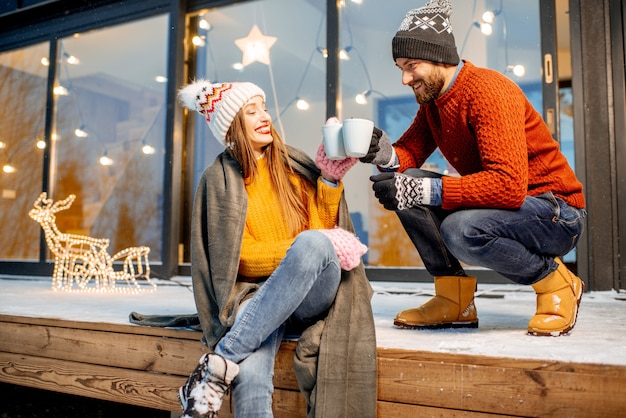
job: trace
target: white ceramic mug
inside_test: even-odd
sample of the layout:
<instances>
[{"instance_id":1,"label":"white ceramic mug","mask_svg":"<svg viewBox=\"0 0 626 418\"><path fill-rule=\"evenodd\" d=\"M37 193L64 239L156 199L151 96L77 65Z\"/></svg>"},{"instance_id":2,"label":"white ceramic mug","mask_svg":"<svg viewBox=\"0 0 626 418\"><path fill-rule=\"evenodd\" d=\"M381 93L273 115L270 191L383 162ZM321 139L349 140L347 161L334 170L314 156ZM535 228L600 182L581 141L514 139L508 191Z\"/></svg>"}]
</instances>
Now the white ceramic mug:
<instances>
[{"instance_id":1,"label":"white ceramic mug","mask_svg":"<svg viewBox=\"0 0 626 418\"><path fill-rule=\"evenodd\" d=\"M342 124L338 123L322 125L322 134L324 146L327 158L331 160L340 160L346 158L346 153L344 147Z\"/></svg>"},{"instance_id":2,"label":"white ceramic mug","mask_svg":"<svg viewBox=\"0 0 626 418\"><path fill-rule=\"evenodd\" d=\"M353 118L343 120L343 141L346 154L352 157L362 157L367 154L371 141L374 125L373 121L365 119Z\"/></svg>"}]
</instances>

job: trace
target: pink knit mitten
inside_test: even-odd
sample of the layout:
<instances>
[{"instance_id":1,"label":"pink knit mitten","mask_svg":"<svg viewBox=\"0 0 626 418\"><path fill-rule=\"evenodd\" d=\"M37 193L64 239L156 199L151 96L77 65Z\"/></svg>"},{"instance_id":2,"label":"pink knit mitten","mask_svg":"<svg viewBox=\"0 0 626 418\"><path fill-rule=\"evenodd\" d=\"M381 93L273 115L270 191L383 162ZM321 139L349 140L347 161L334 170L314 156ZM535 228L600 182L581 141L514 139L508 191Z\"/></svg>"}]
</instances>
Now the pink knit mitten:
<instances>
[{"instance_id":1,"label":"pink knit mitten","mask_svg":"<svg viewBox=\"0 0 626 418\"><path fill-rule=\"evenodd\" d=\"M326 235L331 241L334 247L340 263L340 267L344 270L348 271L353 269L359 265L362 255L366 253L368 249L364 244L360 242L356 235L341 228L336 227L332 229L321 229L320 232Z\"/></svg>"},{"instance_id":2,"label":"pink knit mitten","mask_svg":"<svg viewBox=\"0 0 626 418\"><path fill-rule=\"evenodd\" d=\"M322 142L318 148L315 160L318 168L331 176L338 181L342 179L345 176L346 172L358 162L358 158L352 157L347 157L341 160L331 160L327 158L323 142Z\"/></svg>"}]
</instances>

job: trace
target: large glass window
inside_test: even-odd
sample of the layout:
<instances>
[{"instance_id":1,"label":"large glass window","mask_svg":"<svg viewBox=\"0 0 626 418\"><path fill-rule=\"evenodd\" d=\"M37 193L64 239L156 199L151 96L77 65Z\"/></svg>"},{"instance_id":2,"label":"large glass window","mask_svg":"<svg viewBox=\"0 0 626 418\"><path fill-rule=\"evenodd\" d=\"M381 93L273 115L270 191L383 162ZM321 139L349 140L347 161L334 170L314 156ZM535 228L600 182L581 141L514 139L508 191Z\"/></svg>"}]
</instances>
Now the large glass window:
<instances>
[{"instance_id":1,"label":"large glass window","mask_svg":"<svg viewBox=\"0 0 626 418\"><path fill-rule=\"evenodd\" d=\"M148 245L151 249L150 260L158 261L161 249L163 210L164 141L165 135L168 16L161 16L76 35L59 39L55 88L54 140L51 154L52 180L52 193L57 201L71 194L77 195L73 205L57 219L58 230L111 239L109 250L112 253L131 246Z\"/></svg>"},{"instance_id":2,"label":"large glass window","mask_svg":"<svg viewBox=\"0 0 626 418\"><path fill-rule=\"evenodd\" d=\"M281 0L263 0L202 11L193 21L198 26L191 29L198 34L194 40L197 56L197 68L191 69L192 77L203 78L216 82L249 81L258 85L266 92L266 105L276 127L287 143L302 149L310 155L314 155L321 140L321 127L325 121L326 103L325 76L326 72L325 49L326 8L324 0L298 0L286 2ZM223 148L211 135L203 120L196 117L195 151L196 157L194 168L196 179Z\"/></svg>"},{"instance_id":3,"label":"large glass window","mask_svg":"<svg viewBox=\"0 0 626 418\"><path fill-rule=\"evenodd\" d=\"M45 131L46 90L48 82L48 67L49 43L44 43L17 50L0 54L0 165L3 169L0 173L0 223L4 231L0 234L0 260L36 260L39 256L39 248L40 226L28 217L28 212L41 190L42 182L43 156L45 145Z\"/></svg>"},{"instance_id":4,"label":"large glass window","mask_svg":"<svg viewBox=\"0 0 626 418\"><path fill-rule=\"evenodd\" d=\"M213 82L248 81L259 85L266 92L266 106L278 131L287 144L297 147L314 156L321 141L321 126L325 123L326 107L326 62L325 58L326 18L325 0L264 0L205 10L191 17L193 42L195 65L190 71L190 79L203 78ZM213 137L203 119L194 115L194 130L193 193L198 180L204 170L224 148Z\"/></svg>"},{"instance_id":5,"label":"large glass window","mask_svg":"<svg viewBox=\"0 0 626 418\"><path fill-rule=\"evenodd\" d=\"M423 6L426 2L410 4L400 0L382 1L345 1L341 11L341 82L343 118L356 117L371 119L395 141L408 128L418 108L412 92L401 83L401 75L392 59L391 41L405 15L410 9ZM491 68L503 73L520 85L538 111L542 112L541 89L541 58L539 16L539 2L522 0L495 1L491 0L453 0L451 21L459 55L478 66ZM370 246L365 258L370 267L423 267L421 259L403 229L395 213L385 210L373 196L368 178L375 170L371 165L357 164L345 177L347 199L357 228L362 227L358 235ZM455 171L437 150L423 168L454 175Z\"/></svg>"}]
</instances>

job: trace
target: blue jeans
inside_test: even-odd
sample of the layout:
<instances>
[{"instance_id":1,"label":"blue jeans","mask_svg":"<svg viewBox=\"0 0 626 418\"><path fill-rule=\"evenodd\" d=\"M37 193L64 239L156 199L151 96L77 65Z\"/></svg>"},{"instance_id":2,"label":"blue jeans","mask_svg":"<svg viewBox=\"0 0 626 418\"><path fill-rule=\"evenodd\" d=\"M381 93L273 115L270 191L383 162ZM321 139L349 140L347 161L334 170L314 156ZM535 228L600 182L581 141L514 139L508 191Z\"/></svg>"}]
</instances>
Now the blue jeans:
<instances>
[{"instance_id":1,"label":"blue jeans","mask_svg":"<svg viewBox=\"0 0 626 418\"><path fill-rule=\"evenodd\" d=\"M497 209L467 209L447 211L437 207L421 206L396 212L404 228L421 256L427 270L434 276L465 274L458 260L470 265L488 268L519 284L532 284L544 278L559 267L553 258L565 255L575 247L583 231L586 210L572 207L549 192L538 196L527 196L521 207L515 210ZM440 177L439 174L417 169L410 169L404 173L417 177Z\"/></svg>"},{"instance_id":2,"label":"blue jeans","mask_svg":"<svg viewBox=\"0 0 626 418\"><path fill-rule=\"evenodd\" d=\"M273 389L274 360L279 348L288 320L297 322L303 326L310 325L326 313L334 301L341 277L341 271L338 258L331 242L324 234L312 230L300 233L273 274L262 284L254 295L240 306L234 324L215 347L215 352L240 365L240 372L233 382L232 389L235 417L273 417L271 405Z\"/></svg>"}]
</instances>

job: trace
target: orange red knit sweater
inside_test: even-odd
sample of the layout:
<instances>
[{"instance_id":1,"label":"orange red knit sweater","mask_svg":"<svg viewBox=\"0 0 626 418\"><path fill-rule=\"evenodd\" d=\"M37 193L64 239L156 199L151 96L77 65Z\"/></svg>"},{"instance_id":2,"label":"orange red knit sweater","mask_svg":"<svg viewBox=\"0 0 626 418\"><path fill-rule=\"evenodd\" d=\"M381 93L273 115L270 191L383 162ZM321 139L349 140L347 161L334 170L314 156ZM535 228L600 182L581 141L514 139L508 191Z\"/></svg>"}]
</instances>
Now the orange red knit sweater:
<instances>
[{"instance_id":1,"label":"orange red knit sweater","mask_svg":"<svg viewBox=\"0 0 626 418\"><path fill-rule=\"evenodd\" d=\"M399 172L414 167L420 167L432 152L438 147L447 160L459 172L460 177L447 176L443 178L443 209L472 208L499 208L512 209L520 207L527 195L534 196L550 191L574 207L584 208L585 204L582 187L540 115L532 106L518 86L504 75L489 69L477 67L464 60L464 64L451 87L433 103L421 105L414 120L408 129L394 145L400 164Z\"/></svg>"},{"instance_id":2,"label":"orange red knit sweater","mask_svg":"<svg viewBox=\"0 0 626 418\"><path fill-rule=\"evenodd\" d=\"M265 158L257 159L258 169L258 175L251 184L246 184L246 189L248 196L248 206L240 258L239 273L245 277L252 278L270 276L285 256L295 237L289 230L286 219L282 213L279 198L272 185L268 165ZM337 223L339 206L343 191L343 182L336 187L332 187L326 184L319 177L316 185L301 177L294 174L291 180L301 185L303 197L307 202L309 217L309 229L332 229Z\"/></svg>"}]
</instances>

